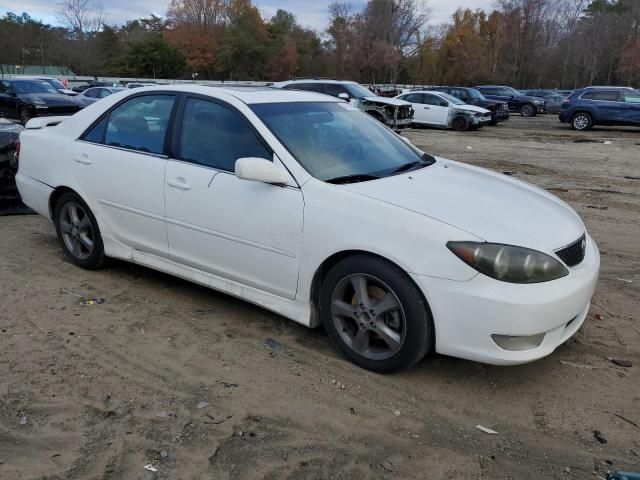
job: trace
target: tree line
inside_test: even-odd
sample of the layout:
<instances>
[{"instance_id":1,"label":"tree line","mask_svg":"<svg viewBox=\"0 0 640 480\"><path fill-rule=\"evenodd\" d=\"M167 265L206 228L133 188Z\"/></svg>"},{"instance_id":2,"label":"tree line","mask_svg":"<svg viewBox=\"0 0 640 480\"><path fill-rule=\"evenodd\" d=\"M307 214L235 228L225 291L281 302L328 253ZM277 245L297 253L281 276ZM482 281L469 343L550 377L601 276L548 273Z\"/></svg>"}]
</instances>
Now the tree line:
<instances>
[{"instance_id":1,"label":"tree line","mask_svg":"<svg viewBox=\"0 0 640 480\"><path fill-rule=\"evenodd\" d=\"M62 0L57 25L46 24L27 15L8 13L0 19L0 65L56 65L68 67L79 75L276 81L297 77L328 77L357 80L364 83L439 84L472 84L492 82L520 87L547 87L572 88L595 84L639 85L640 81L640 0L498 0L492 11L459 9L446 24L435 26L430 23L430 13L423 2L416 0L369 0L362 9L356 10L347 3L337 2L328 7L328 29L320 32L301 26L291 12L279 10L271 18L265 18L251 0L171 0L165 17L151 16L128 21L122 25L110 25L104 21L104 11L92 0Z\"/></svg>"}]
</instances>

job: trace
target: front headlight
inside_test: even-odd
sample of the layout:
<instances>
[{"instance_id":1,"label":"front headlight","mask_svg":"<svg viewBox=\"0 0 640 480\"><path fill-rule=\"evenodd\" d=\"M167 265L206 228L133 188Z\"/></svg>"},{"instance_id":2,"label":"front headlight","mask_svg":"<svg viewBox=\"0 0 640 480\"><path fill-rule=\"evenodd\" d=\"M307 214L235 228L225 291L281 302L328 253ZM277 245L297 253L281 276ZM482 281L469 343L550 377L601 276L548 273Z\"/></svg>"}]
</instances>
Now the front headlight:
<instances>
[{"instance_id":1,"label":"front headlight","mask_svg":"<svg viewBox=\"0 0 640 480\"><path fill-rule=\"evenodd\" d=\"M37 106L44 106L46 105L46 101L43 98L39 97L32 97L31 99L33 104Z\"/></svg>"},{"instance_id":2,"label":"front headlight","mask_svg":"<svg viewBox=\"0 0 640 480\"><path fill-rule=\"evenodd\" d=\"M490 243L468 242L448 242L447 247L464 262L481 273L498 280L511 283L537 283L554 280L568 275L568 270L559 261L544 253L522 247Z\"/></svg>"}]
</instances>

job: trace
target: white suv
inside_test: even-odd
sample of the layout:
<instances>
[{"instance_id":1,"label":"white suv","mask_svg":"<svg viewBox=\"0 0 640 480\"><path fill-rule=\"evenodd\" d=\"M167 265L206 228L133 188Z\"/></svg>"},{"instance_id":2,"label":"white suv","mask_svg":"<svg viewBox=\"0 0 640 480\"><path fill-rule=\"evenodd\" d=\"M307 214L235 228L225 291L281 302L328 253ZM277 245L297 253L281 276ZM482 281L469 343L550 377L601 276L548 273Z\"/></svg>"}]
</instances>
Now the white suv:
<instances>
[{"instance_id":1,"label":"white suv","mask_svg":"<svg viewBox=\"0 0 640 480\"><path fill-rule=\"evenodd\" d=\"M369 114L391 128L397 130L410 127L413 121L413 109L411 103L396 99L377 96L365 87L355 82L349 81L327 80L307 79L303 80L292 80L273 84L273 87L286 89L311 91L325 94L344 99L363 111Z\"/></svg>"}]
</instances>

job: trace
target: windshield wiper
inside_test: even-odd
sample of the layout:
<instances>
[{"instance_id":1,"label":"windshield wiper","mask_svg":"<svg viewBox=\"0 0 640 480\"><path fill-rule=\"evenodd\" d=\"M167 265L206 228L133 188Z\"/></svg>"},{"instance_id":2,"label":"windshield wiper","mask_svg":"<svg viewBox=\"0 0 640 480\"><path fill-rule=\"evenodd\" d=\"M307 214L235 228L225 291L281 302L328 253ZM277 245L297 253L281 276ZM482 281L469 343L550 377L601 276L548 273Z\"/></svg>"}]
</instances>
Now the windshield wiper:
<instances>
[{"instance_id":1,"label":"windshield wiper","mask_svg":"<svg viewBox=\"0 0 640 480\"><path fill-rule=\"evenodd\" d=\"M341 176L325 180L328 183L337 184L341 184L354 183L379 179L380 177L368 174L354 174L350 175Z\"/></svg>"},{"instance_id":2,"label":"windshield wiper","mask_svg":"<svg viewBox=\"0 0 640 480\"><path fill-rule=\"evenodd\" d=\"M435 159L431 155L425 154L421 157L422 159L418 161L409 162L405 164L401 165L390 173L394 174L405 172L412 170L415 170L429 166L435 163Z\"/></svg>"}]
</instances>

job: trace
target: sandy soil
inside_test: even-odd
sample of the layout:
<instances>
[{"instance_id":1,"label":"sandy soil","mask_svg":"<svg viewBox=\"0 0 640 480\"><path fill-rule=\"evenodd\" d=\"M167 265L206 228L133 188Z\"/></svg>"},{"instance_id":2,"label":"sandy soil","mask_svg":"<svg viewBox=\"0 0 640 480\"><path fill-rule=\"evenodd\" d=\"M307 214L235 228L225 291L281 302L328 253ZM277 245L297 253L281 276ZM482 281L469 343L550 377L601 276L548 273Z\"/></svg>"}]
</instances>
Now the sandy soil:
<instances>
[{"instance_id":1,"label":"sandy soil","mask_svg":"<svg viewBox=\"0 0 640 480\"><path fill-rule=\"evenodd\" d=\"M419 130L406 133L417 145L440 155L505 172L553 191L576 208L602 250L602 275L589 317L581 331L547 359L519 367L495 367L434 355L407 372L386 377L366 372L341 359L329 346L322 330L312 331L249 304L147 269L115 261L97 273L79 270L64 257L48 222L35 216L0 217L0 479L281 479L410 479L596 479L617 468L640 471L640 169L640 129L601 129L579 134L557 124L553 115L531 119L513 118L506 124L472 133ZM606 359L609 355L631 360L632 368L618 367ZM103 304L82 305L78 296L105 299ZM474 427L479 424L497 430L498 435L487 435ZM600 444L592 431L599 430L609 442ZM579 143L575 140L607 141L612 143ZM142 468L151 462L157 473Z\"/></svg>"}]
</instances>

